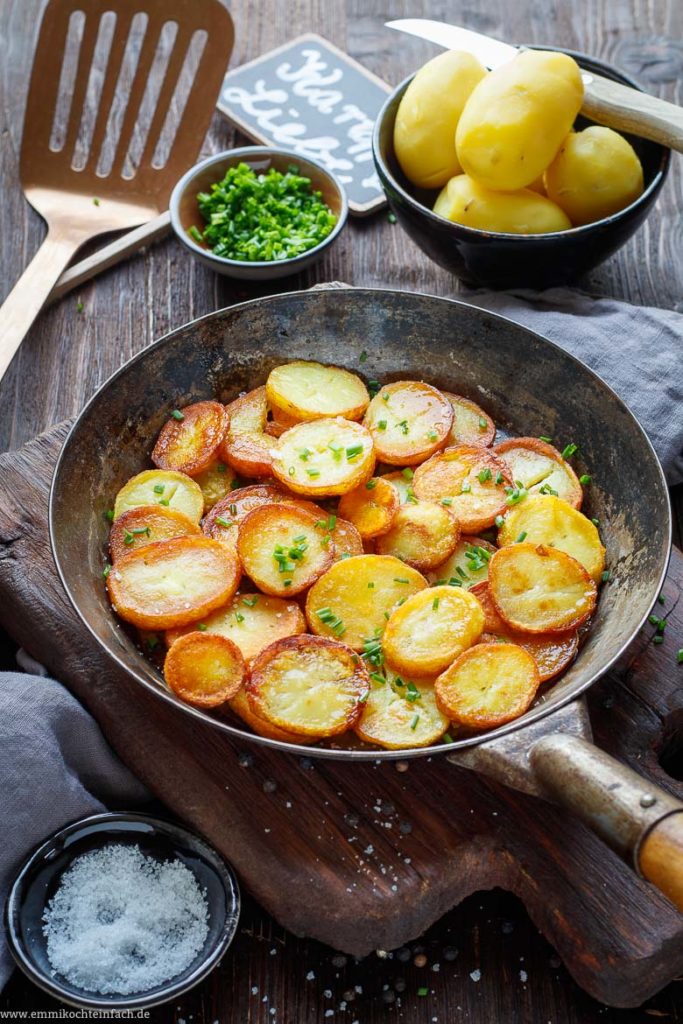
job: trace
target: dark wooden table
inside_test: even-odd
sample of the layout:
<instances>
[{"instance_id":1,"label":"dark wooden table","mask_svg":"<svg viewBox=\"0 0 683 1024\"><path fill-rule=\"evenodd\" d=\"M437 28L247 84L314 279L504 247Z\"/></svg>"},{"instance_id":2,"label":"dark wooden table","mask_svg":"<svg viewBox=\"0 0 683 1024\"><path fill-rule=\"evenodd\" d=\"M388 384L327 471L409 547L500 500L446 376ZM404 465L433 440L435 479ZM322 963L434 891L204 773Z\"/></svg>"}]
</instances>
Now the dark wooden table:
<instances>
[{"instance_id":1,"label":"dark wooden table","mask_svg":"<svg viewBox=\"0 0 683 1024\"><path fill-rule=\"evenodd\" d=\"M412 947L355 961L285 933L247 897L238 938L219 971L177 1004L151 1012L151 1020L219 1024L369 1024L393 1020L414 1024L468 1021L478 1024L583 1024L683 1019L681 988L676 981L639 1011L613 1010L594 1002L575 985L516 899L497 891L475 896L453 911ZM317 31L345 49L392 85L437 52L430 44L399 37L381 27L387 17L416 16L446 19L513 41L561 44L614 62L656 94L683 104L683 6L679 0L590 0L473 4L463 0L422 0L386 5L377 0L263 0L234 0L230 7L236 25L235 66L304 31ZM160 243L62 300L41 316L0 388L0 447L14 449L45 428L79 411L87 397L124 361L166 331L209 311L265 292L215 276L187 258L174 241ZM0 67L0 169L3 191L0 206L0 291L5 295L43 238L43 224L24 201L18 182L18 157L25 92L42 0L1 0L0 19L3 58ZM587 290L637 303L683 310L683 180L677 158L656 209L644 227L621 252L582 283ZM461 293L456 281L432 265L383 212L368 220L352 222L326 260L299 277L271 286L270 291L301 288L336 279L359 285L399 287L450 296ZM16 974L0 997L0 1011L55 1010L59 1006ZM216 115L206 146L209 153L243 141ZM13 665L12 644L6 636L0 644L1 667ZM683 493L673 494L680 545Z\"/></svg>"}]
</instances>

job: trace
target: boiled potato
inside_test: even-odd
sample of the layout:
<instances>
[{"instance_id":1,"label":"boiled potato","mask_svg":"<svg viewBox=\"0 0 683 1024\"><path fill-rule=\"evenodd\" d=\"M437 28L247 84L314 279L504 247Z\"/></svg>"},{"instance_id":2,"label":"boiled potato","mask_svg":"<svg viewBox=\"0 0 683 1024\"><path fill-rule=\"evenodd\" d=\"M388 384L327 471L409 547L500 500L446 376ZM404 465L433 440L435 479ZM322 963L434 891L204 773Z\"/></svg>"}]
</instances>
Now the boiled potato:
<instances>
[{"instance_id":1,"label":"boiled potato","mask_svg":"<svg viewBox=\"0 0 683 1024\"><path fill-rule=\"evenodd\" d=\"M597 584L600 580L605 564L605 549L601 543L597 528L588 518L565 501L555 496L538 494L529 496L527 500L509 511L498 534L498 542L501 547L513 544L521 538L532 544L542 544L566 552L582 564Z\"/></svg>"},{"instance_id":2,"label":"boiled potato","mask_svg":"<svg viewBox=\"0 0 683 1024\"><path fill-rule=\"evenodd\" d=\"M461 396L446 392L442 392L451 404L454 412L453 424L446 443L450 446L461 444L478 445L486 447L490 446L495 439L496 429L494 422L476 403Z\"/></svg>"},{"instance_id":3,"label":"boiled potato","mask_svg":"<svg viewBox=\"0 0 683 1024\"><path fill-rule=\"evenodd\" d=\"M270 437L265 431L267 416L266 388L262 386L238 397L226 407L229 423L225 437L219 450L220 455L236 472L246 476L256 477L271 476L271 457L272 442Z\"/></svg>"},{"instance_id":4,"label":"boiled potato","mask_svg":"<svg viewBox=\"0 0 683 1024\"><path fill-rule=\"evenodd\" d=\"M185 407L182 411L177 409L161 430L150 458L158 468L186 473L192 476L204 470L214 459L228 427L228 416L224 406L215 401L203 401Z\"/></svg>"},{"instance_id":5,"label":"boiled potato","mask_svg":"<svg viewBox=\"0 0 683 1024\"><path fill-rule=\"evenodd\" d=\"M370 400L366 387L357 375L343 368L298 360L274 368L269 375L266 386L267 398L275 415L293 419L297 422L340 416L352 420L361 419Z\"/></svg>"},{"instance_id":6,"label":"boiled potato","mask_svg":"<svg viewBox=\"0 0 683 1024\"><path fill-rule=\"evenodd\" d=\"M235 551L237 547L238 526L248 513L261 506L276 504L283 500L284 495L280 488L269 484L256 484L234 490L211 509L202 522L202 530L205 535L220 542Z\"/></svg>"},{"instance_id":7,"label":"boiled potato","mask_svg":"<svg viewBox=\"0 0 683 1024\"><path fill-rule=\"evenodd\" d=\"M487 188L511 192L529 186L550 164L570 130L583 102L583 84L578 64L568 55L551 51L525 50L481 80L471 94L460 117L456 133L456 147L459 161L465 173Z\"/></svg>"},{"instance_id":8,"label":"boiled potato","mask_svg":"<svg viewBox=\"0 0 683 1024\"><path fill-rule=\"evenodd\" d=\"M170 507L183 513L196 524L200 521L204 508L204 501L201 489L195 480L183 473L167 470L146 470L129 479L118 493L115 500L114 515L115 520L126 511L134 507L159 505L163 507Z\"/></svg>"},{"instance_id":9,"label":"boiled potato","mask_svg":"<svg viewBox=\"0 0 683 1024\"><path fill-rule=\"evenodd\" d=\"M264 593L286 597L303 592L330 567L334 559L334 544L330 538L316 529L316 519L310 513L296 507L280 504L263 506L252 511L240 522L238 529L237 551L245 572Z\"/></svg>"},{"instance_id":10,"label":"boiled potato","mask_svg":"<svg viewBox=\"0 0 683 1024\"><path fill-rule=\"evenodd\" d=\"M461 653L478 640L484 628L484 614L478 600L468 592L448 586L437 586L414 594L392 612L385 629L382 642L386 661L396 672L418 676L432 676L442 671Z\"/></svg>"},{"instance_id":11,"label":"boiled potato","mask_svg":"<svg viewBox=\"0 0 683 1024\"><path fill-rule=\"evenodd\" d=\"M472 54L460 51L447 51L435 57L419 70L407 88L400 102L394 125L394 148L397 159L406 177L416 186L431 189L440 187L451 177L460 171L455 144L455 133L461 113L472 90L486 74L485 68Z\"/></svg>"},{"instance_id":12,"label":"boiled potato","mask_svg":"<svg viewBox=\"0 0 683 1024\"><path fill-rule=\"evenodd\" d=\"M238 692L228 703L230 710L244 722L258 735L281 742L286 742L300 745L309 744L315 742L315 738L287 731L279 728L255 713L251 707L244 686Z\"/></svg>"},{"instance_id":13,"label":"boiled potato","mask_svg":"<svg viewBox=\"0 0 683 1024\"><path fill-rule=\"evenodd\" d=\"M568 502L576 508L580 508L583 500L583 490L574 470L553 445L534 437L521 437L507 440L495 446L494 452L508 467L512 478L531 493L556 495Z\"/></svg>"},{"instance_id":14,"label":"boiled potato","mask_svg":"<svg viewBox=\"0 0 683 1024\"><path fill-rule=\"evenodd\" d=\"M576 628L589 618L595 607L598 592L595 583L583 567L575 558L554 548L526 543L516 543L498 550L491 560L489 571L489 592L497 612L512 629L533 633L563 632Z\"/></svg>"},{"instance_id":15,"label":"boiled potato","mask_svg":"<svg viewBox=\"0 0 683 1024\"><path fill-rule=\"evenodd\" d=\"M436 705L433 680L401 678L386 667L382 673L373 672L370 676L370 690L360 718L355 726L355 732L364 741L377 744L387 749L405 749L428 746L438 741L448 729L449 721Z\"/></svg>"},{"instance_id":16,"label":"boiled potato","mask_svg":"<svg viewBox=\"0 0 683 1024\"><path fill-rule=\"evenodd\" d=\"M204 709L217 707L235 696L241 687L246 671L243 657L238 647L226 637L202 632L192 632L177 640L166 656L163 669L165 678L171 690L186 703Z\"/></svg>"},{"instance_id":17,"label":"boiled potato","mask_svg":"<svg viewBox=\"0 0 683 1024\"><path fill-rule=\"evenodd\" d=\"M607 127L594 125L567 136L557 154L545 173L545 180L548 197L564 210L574 225L584 225L612 215L632 203L642 194L644 186L643 171L640 161L632 146L623 136Z\"/></svg>"},{"instance_id":18,"label":"boiled potato","mask_svg":"<svg viewBox=\"0 0 683 1024\"><path fill-rule=\"evenodd\" d=\"M368 674L360 658L344 643L317 636L304 635L277 641L265 649L253 663L251 676L246 685L246 692L252 711L279 728L309 736L322 737L337 735L352 727L360 716L369 688Z\"/></svg>"},{"instance_id":19,"label":"boiled potato","mask_svg":"<svg viewBox=\"0 0 683 1024\"><path fill-rule=\"evenodd\" d=\"M437 198L433 208L434 213L450 221L483 231L527 235L563 231L572 227L571 222L562 209L549 199L530 189L501 192L491 189L463 174L450 179Z\"/></svg>"},{"instance_id":20,"label":"boiled potato","mask_svg":"<svg viewBox=\"0 0 683 1024\"><path fill-rule=\"evenodd\" d=\"M360 424L338 417L333 419L324 418L301 423L287 431L274 443L272 469L277 479L296 493L312 497L320 497L342 495L364 484L372 475L376 463L371 434Z\"/></svg>"},{"instance_id":21,"label":"boiled potato","mask_svg":"<svg viewBox=\"0 0 683 1024\"><path fill-rule=\"evenodd\" d=\"M371 434L378 459L388 464L401 466L414 464L425 460L444 446L453 422L453 410L451 404L436 388L419 381L398 381L383 387L370 403L363 422Z\"/></svg>"},{"instance_id":22,"label":"boiled potato","mask_svg":"<svg viewBox=\"0 0 683 1024\"><path fill-rule=\"evenodd\" d=\"M398 493L391 483L380 477L372 478L360 487L344 495L339 502L339 513L356 527L362 539L369 539L388 532L399 509L400 502Z\"/></svg>"},{"instance_id":23,"label":"boiled potato","mask_svg":"<svg viewBox=\"0 0 683 1024\"><path fill-rule=\"evenodd\" d=\"M427 577L431 584L458 586L468 590L488 578L488 562L496 548L483 538L468 535L461 537L451 556L428 573Z\"/></svg>"},{"instance_id":24,"label":"boiled potato","mask_svg":"<svg viewBox=\"0 0 683 1024\"><path fill-rule=\"evenodd\" d=\"M445 506L429 501L419 501L400 506L394 517L389 530L377 538L376 549L378 554L393 555L412 567L421 571L431 569L442 562L452 554L458 542L460 532L457 520Z\"/></svg>"},{"instance_id":25,"label":"boiled potato","mask_svg":"<svg viewBox=\"0 0 683 1024\"><path fill-rule=\"evenodd\" d=\"M225 462L215 459L202 471L193 477L200 487L204 498L204 506L206 510L212 509L217 503L228 495L232 489L235 475Z\"/></svg>"},{"instance_id":26,"label":"boiled potato","mask_svg":"<svg viewBox=\"0 0 683 1024\"><path fill-rule=\"evenodd\" d=\"M496 517L506 510L508 499L506 488L512 489L512 480L505 464L486 449L475 446L459 445L444 450L417 468L413 480L413 486L416 496L421 500L439 502L455 515L463 532L471 533L488 528L494 524Z\"/></svg>"},{"instance_id":27,"label":"boiled potato","mask_svg":"<svg viewBox=\"0 0 683 1024\"><path fill-rule=\"evenodd\" d=\"M490 729L514 720L527 710L534 698L540 683L539 672L533 657L526 651L514 644L481 643L466 651L434 681L437 702L442 711L456 724L473 729Z\"/></svg>"},{"instance_id":28,"label":"boiled potato","mask_svg":"<svg viewBox=\"0 0 683 1024\"><path fill-rule=\"evenodd\" d=\"M116 563L119 559L131 550L159 541L167 540L175 537L201 533L199 527L183 513L173 509L155 505L153 506L141 506L130 509L116 519L110 532L109 546L112 563Z\"/></svg>"}]
</instances>

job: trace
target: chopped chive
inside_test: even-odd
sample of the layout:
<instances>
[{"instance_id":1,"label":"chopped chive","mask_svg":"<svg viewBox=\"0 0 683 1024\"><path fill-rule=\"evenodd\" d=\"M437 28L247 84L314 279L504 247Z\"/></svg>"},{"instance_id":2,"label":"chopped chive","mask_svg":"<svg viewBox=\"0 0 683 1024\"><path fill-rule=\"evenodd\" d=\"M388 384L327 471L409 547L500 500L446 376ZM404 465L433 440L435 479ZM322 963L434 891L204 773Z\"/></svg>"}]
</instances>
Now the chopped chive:
<instances>
[{"instance_id":1,"label":"chopped chive","mask_svg":"<svg viewBox=\"0 0 683 1024\"><path fill-rule=\"evenodd\" d=\"M196 627L198 631L203 632L207 631L208 627L205 623L199 623Z\"/></svg>"},{"instance_id":2,"label":"chopped chive","mask_svg":"<svg viewBox=\"0 0 683 1024\"><path fill-rule=\"evenodd\" d=\"M408 598L404 596L399 599L397 603L397 607L399 607L405 603L407 599Z\"/></svg>"},{"instance_id":3,"label":"chopped chive","mask_svg":"<svg viewBox=\"0 0 683 1024\"><path fill-rule=\"evenodd\" d=\"M156 484L153 489L155 494L163 494L165 489L165 485L161 484Z\"/></svg>"},{"instance_id":4,"label":"chopped chive","mask_svg":"<svg viewBox=\"0 0 683 1024\"><path fill-rule=\"evenodd\" d=\"M223 517L216 517L215 522L222 527L227 529L235 525L235 523Z\"/></svg>"},{"instance_id":5,"label":"chopped chive","mask_svg":"<svg viewBox=\"0 0 683 1024\"><path fill-rule=\"evenodd\" d=\"M604 583L609 581L611 577L611 574L609 570L606 570L602 572L601 577L602 582Z\"/></svg>"},{"instance_id":6,"label":"chopped chive","mask_svg":"<svg viewBox=\"0 0 683 1024\"><path fill-rule=\"evenodd\" d=\"M479 417L479 429L481 430L485 430L488 428L488 424L487 420L483 417Z\"/></svg>"},{"instance_id":7,"label":"chopped chive","mask_svg":"<svg viewBox=\"0 0 683 1024\"><path fill-rule=\"evenodd\" d=\"M292 581L290 580L286 580L284 581L283 582L283 586L286 588L291 586Z\"/></svg>"},{"instance_id":8,"label":"chopped chive","mask_svg":"<svg viewBox=\"0 0 683 1024\"><path fill-rule=\"evenodd\" d=\"M648 622L653 625L657 626L658 625L660 621L659 617L651 613L648 617Z\"/></svg>"},{"instance_id":9,"label":"chopped chive","mask_svg":"<svg viewBox=\"0 0 683 1024\"><path fill-rule=\"evenodd\" d=\"M457 565L456 570L458 574L463 580L467 580L469 578L463 569L459 565L458 567Z\"/></svg>"},{"instance_id":10,"label":"chopped chive","mask_svg":"<svg viewBox=\"0 0 683 1024\"><path fill-rule=\"evenodd\" d=\"M592 478L590 474L584 474L578 478L581 485L586 485L591 482Z\"/></svg>"},{"instance_id":11,"label":"chopped chive","mask_svg":"<svg viewBox=\"0 0 683 1024\"><path fill-rule=\"evenodd\" d=\"M504 478L502 472L498 471L496 475L495 480L496 485L500 485L504 482Z\"/></svg>"},{"instance_id":12,"label":"chopped chive","mask_svg":"<svg viewBox=\"0 0 683 1024\"><path fill-rule=\"evenodd\" d=\"M552 438L547 436L540 435L538 439L548 444L552 443Z\"/></svg>"},{"instance_id":13,"label":"chopped chive","mask_svg":"<svg viewBox=\"0 0 683 1024\"><path fill-rule=\"evenodd\" d=\"M600 524L600 520L596 518L592 518L591 521L593 525L597 528L599 528Z\"/></svg>"},{"instance_id":14,"label":"chopped chive","mask_svg":"<svg viewBox=\"0 0 683 1024\"><path fill-rule=\"evenodd\" d=\"M417 504L418 502L417 498L415 497L414 492L412 486L408 486L406 490L406 503Z\"/></svg>"},{"instance_id":15,"label":"chopped chive","mask_svg":"<svg viewBox=\"0 0 683 1024\"><path fill-rule=\"evenodd\" d=\"M397 423L404 435L407 435L409 432L409 428L408 421L405 419Z\"/></svg>"},{"instance_id":16,"label":"chopped chive","mask_svg":"<svg viewBox=\"0 0 683 1024\"><path fill-rule=\"evenodd\" d=\"M379 420L377 424L377 428L382 431L386 430L387 426L387 421L385 420Z\"/></svg>"},{"instance_id":17,"label":"chopped chive","mask_svg":"<svg viewBox=\"0 0 683 1024\"><path fill-rule=\"evenodd\" d=\"M390 224L394 225L397 221L396 215L391 211L389 211L387 215L387 219Z\"/></svg>"},{"instance_id":18,"label":"chopped chive","mask_svg":"<svg viewBox=\"0 0 683 1024\"><path fill-rule=\"evenodd\" d=\"M402 584L409 584L410 580L407 578L403 578L395 577L393 581Z\"/></svg>"},{"instance_id":19,"label":"chopped chive","mask_svg":"<svg viewBox=\"0 0 683 1024\"><path fill-rule=\"evenodd\" d=\"M362 705L366 703L368 699L369 695L369 692L367 692L361 696L357 698L357 704Z\"/></svg>"},{"instance_id":20,"label":"chopped chive","mask_svg":"<svg viewBox=\"0 0 683 1024\"><path fill-rule=\"evenodd\" d=\"M444 506L451 506L452 504L453 499L451 498L445 498L441 499L440 504Z\"/></svg>"},{"instance_id":21,"label":"chopped chive","mask_svg":"<svg viewBox=\"0 0 683 1024\"><path fill-rule=\"evenodd\" d=\"M376 672L372 672L368 674L371 679L376 682L381 684L385 684L386 680L384 676Z\"/></svg>"},{"instance_id":22,"label":"chopped chive","mask_svg":"<svg viewBox=\"0 0 683 1024\"><path fill-rule=\"evenodd\" d=\"M201 233L195 225L191 225L187 230L187 234L195 241L200 244L203 244L204 239Z\"/></svg>"},{"instance_id":23,"label":"chopped chive","mask_svg":"<svg viewBox=\"0 0 683 1024\"><path fill-rule=\"evenodd\" d=\"M368 382L367 386L368 392L371 398L374 398L378 393L381 387L380 382L373 380Z\"/></svg>"},{"instance_id":24,"label":"chopped chive","mask_svg":"<svg viewBox=\"0 0 683 1024\"><path fill-rule=\"evenodd\" d=\"M578 445L574 443L569 443L563 450L561 454L563 459L567 459L573 456L578 450Z\"/></svg>"},{"instance_id":25,"label":"chopped chive","mask_svg":"<svg viewBox=\"0 0 683 1024\"><path fill-rule=\"evenodd\" d=\"M168 507L170 504L170 500L167 498L161 498L158 504L163 505L161 506Z\"/></svg>"},{"instance_id":26,"label":"chopped chive","mask_svg":"<svg viewBox=\"0 0 683 1024\"><path fill-rule=\"evenodd\" d=\"M242 597L242 604L248 607L253 608L257 604L258 600L258 595L256 595L252 598Z\"/></svg>"},{"instance_id":27,"label":"chopped chive","mask_svg":"<svg viewBox=\"0 0 683 1024\"><path fill-rule=\"evenodd\" d=\"M318 470L314 469L307 469L307 475L312 478L316 478L320 476L320 472Z\"/></svg>"},{"instance_id":28,"label":"chopped chive","mask_svg":"<svg viewBox=\"0 0 683 1024\"><path fill-rule=\"evenodd\" d=\"M92 201L93 205L100 207L100 199L97 197L93 197Z\"/></svg>"},{"instance_id":29,"label":"chopped chive","mask_svg":"<svg viewBox=\"0 0 683 1024\"><path fill-rule=\"evenodd\" d=\"M427 436L429 441L437 441L438 439L438 433L433 430L429 432Z\"/></svg>"},{"instance_id":30,"label":"chopped chive","mask_svg":"<svg viewBox=\"0 0 683 1024\"><path fill-rule=\"evenodd\" d=\"M545 495L551 495L558 496L558 492L549 485L550 484L544 483L540 488L539 493Z\"/></svg>"},{"instance_id":31,"label":"chopped chive","mask_svg":"<svg viewBox=\"0 0 683 1024\"><path fill-rule=\"evenodd\" d=\"M241 624L244 620L244 616L241 612L237 611L235 614L235 618L238 624Z\"/></svg>"},{"instance_id":32,"label":"chopped chive","mask_svg":"<svg viewBox=\"0 0 683 1024\"><path fill-rule=\"evenodd\" d=\"M174 419L178 421L183 421L185 417L183 413L178 409L174 409L171 414Z\"/></svg>"},{"instance_id":33,"label":"chopped chive","mask_svg":"<svg viewBox=\"0 0 683 1024\"><path fill-rule=\"evenodd\" d=\"M364 363L367 359L368 358L368 354L364 349L359 356L359 361L360 363Z\"/></svg>"},{"instance_id":34,"label":"chopped chive","mask_svg":"<svg viewBox=\"0 0 683 1024\"><path fill-rule=\"evenodd\" d=\"M150 526L145 526L143 527L134 528L130 531L134 535L150 535Z\"/></svg>"},{"instance_id":35,"label":"chopped chive","mask_svg":"<svg viewBox=\"0 0 683 1024\"><path fill-rule=\"evenodd\" d=\"M486 467L477 474L479 480L482 484L492 479L492 473L490 468Z\"/></svg>"},{"instance_id":36,"label":"chopped chive","mask_svg":"<svg viewBox=\"0 0 683 1024\"><path fill-rule=\"evenodd\" d=\"M104 567L102 572L102 576L106 579L109 575L111 571L112 567L110 563L106 563Z\"/></svg>"},{"instance_id":37,"label":"chopped chive","mask_svg":"<svg viewBox=\"0 0 683 1024\"><path fill-rule=\"evenodd\" d=\"M677 651L676 658L676 660L678 664L683 664L683 648L682 648Z\"/></svg>"},{"instance_id":38,"label":"chopped chive","mask_svg":"<svg viewBox=\"0 0 683 1024\"><path fill-rule=\"evenodd\" d=\"M414 475L414 471L409 467L404 467L401 471L403 477L408 481L412 481Z\"/></svg>"},{"instance_id":39,"label":"chopped chive","mask_svg":"<svg viewBox=\"0 0 683 1024\"><path fill-rule=\"evenodd\" d=\"M658 635L653 638L653 644L658 645L660 645L664 643L664 637L660 635Z\"/></svg>"},{"instance_id":40,"label":"chopped chive","mask_svg":"<svg viewBox=\"0 0 683 1024\"><path fill-rule=\"evenodd\" d=\"M77 313L81 314L84 310L84 306L83 302L79 300L77 303L76 308Z\"/></svg>"},{"instance_id":41,"label":"chopped chive","mask_svg":"<svg viewBox=\"0 0 683 1024\"><path fill-rule=\"evenodd\" d=\"M522 531L517 538L515 542L516 543L521 543L525 540L527 536L527 532L526 531Z\"/></svg>"},{"instance_id":42,"label":"chopped chive","mask_svg":"<svg viewBox=\"0 0 683 1024\"><path fill-rule=\"evenodd\" d=\"M454 577L451 577L448 581L448 586L462 587L462 581Z\"/></svg>"},{"instance_id":43,"label":"chopped chive","mask_svg":"<svg viewBox=\"0 0 683 1024\"><path fill-rule=\"evenodd\" d=\"M461 493L470 493L471 491L471 484L467 481L463 481L462 485L461 486Z\"/></svg>"},{"instance_id":44,"label":"chopped chive","mask_svg":"<svg viewBox=\"0 0 683 1024\"><path fill-rule=\"evenodd\" d=\"M299 454L299 459L303 461L307 461L311 454L313 454L308 448L304 448Z\"/></svg>"},{"instance_id":45,"label":"chopped chive","mask_svg":"<svg viewBox=\"0 0 683 1024\"><path fill-rule=\"evenodd\" d=\"M114 518L114 510L112 509L108 509L105 513L105 517L109 522L113 522Z\"/></svg>"},{"instance_id":46,"label":"chopped chive","mask_svg":"<svg viewBox=\"0 0 683 1024\"><path fill-rule=\"evenodd\" d=\"M294 466L290 466L288 470L289 477L293 477L295 474L295 468Z\"/></svg>"},{"instance_id":47,"label":"chopped chive","mask_svg":"<svg viewBox=\"0 0 683 1024\"><path fill-rule=\"evenodd\" d=\"M220 462L215 467L217 472L221 473L225 473L227 470L226 464Z\"/></svg>"},{"instance_id":48,"label":"chopped chive","mask_svg":"<svg viewBox=\"0 0 683 1024\"><path fill-rule=\"evenodd\" d=\"M371 490L376 488L378 482L376 478L373 478L366 482L366 489Z\"/></svg>"},{"instance_id":49,"label":"chopped chive","mask_svg":"<svg viewBox=\"0 0 683 1024\"><path fill-rule=\"evenodd\" d=\"M388 403L390 396L389 392L385 392L385 393L381 395L382 399L385 403Z\"/></svg>"},{"instance_id":50,"label":"chopped chive","mask_svg":"<svg viewBox=\"0 0 683 1024\"><path fill-rule=\"evenodd\" d=\"M375 585L375 584L373 581L369 581L367 585L368 589L374 589Z\"/></svg>"},{"instance_id":51,"label":"chopped chive","mask_svg":"<svg viewBox=\"0 0 683 1024\"><path fill-rule=\"evenodd\" d=\"M503 527L504 522L504 518L503 516L499 514L495 518L494 522L496 527L499 528Z\"/></svg>"},{"instance_id":52,"label":"chopped chive","mask_svg":"<svg viewBox=\"0 0 683 1024\"><path fill-rule=\"evenodd\" d=\"M351 461L363 452L363 444L358 444L353 446L346 448L346 453L347 461Z\"/></svg>"},{"instance_id":53,"label":"chopped chive","mask_svg":"<svg viewBox=\"0 0 683 1024\"><path fill-rule=\"evenodd\" d=\"M438 596L433 599L432 606L432 610L435 611L438 609L439 605L439 598Z\"/></svg>"},{"instance_id":54,"label":"chopped chive","mask_svg":"<svg viewBox=\"0 0 683 1024\"><path fill-rule=\"evenodd\" d=\"M411 730L415 730L417 726L420 719L420 715L416 714L413 718L410 725Z\"/></svg>"},{"instance_id":55,"label":"chopped chive","mask_svg":"<svg viewBox=\"0 0 683 1024\"><path fill-rule=\"evenodd\" d=\"M666 600L663 594L661 592L658 596L658 602L661 604L665 604L665 600Z\"/></svg>"},{"instance_id":56,"label":"chopped chive","mask_svg":"<svg viewBox=\"0 0 683 1024\"><path fill-rule=\"evenodd\" d=\"M412 703L420 698L420 691L412 681L407 682L406 690L405 699Z\"/></svg>"}]
</instances>

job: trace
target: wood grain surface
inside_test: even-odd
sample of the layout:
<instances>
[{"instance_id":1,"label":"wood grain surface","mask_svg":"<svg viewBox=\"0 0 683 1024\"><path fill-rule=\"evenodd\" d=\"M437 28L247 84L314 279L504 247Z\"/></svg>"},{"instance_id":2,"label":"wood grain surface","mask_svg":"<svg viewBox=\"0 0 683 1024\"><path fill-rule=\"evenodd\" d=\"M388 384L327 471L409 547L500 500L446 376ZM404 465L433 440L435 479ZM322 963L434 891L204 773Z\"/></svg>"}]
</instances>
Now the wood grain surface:
<instances>
[{"instance_id":1,"label":"wood grain surface","mask_svg":"<svg viewBox=\"0 0 683 1024\"><path fill-rule=\"evenodd\" d=\"M177 1004L153 1012L153 1020L214 1024L321 1024L325 1021L366 1024L394 1020L415 1024L458 1021L510 1024L617 1022L627 1024L660 1018L671 1021L683 1019L680 985L672 985L637 1011L608 1010L579 989L513 897L497 892L473 896L407 949L390 956L336 959L329 949L286 933L255 904L247 899L240 936L220 970ZM321 33L393 85L437 52L436 47L382 29L385 19L405 16L443 18L514 41L558 43L614 62L656 95L683 103L683 8L678 0L593 0L474 4L466 0L406 0L387 6L375 0L271 0L258 4L235 0L229 5L237 28L233 67L307 30ZM122 362L159 335L197 315L264 292L219 278L192 262L169 239L69 295L41 316L0 389L0 447L16 448L47 427L77 412L96 387ZM0 5L0 172L4 195L0 208L0 291L5 295L39 245L45 228L23 198L18 183L18 154L28 73L42 0L4 0ZM681 257L683 190L680 160L675 160L654 214L624 249L583 283L586 290L635 302L683 310ZM461 294L457 282L432 265L383 213L367 221L351 223L325 260L300 277L271 285L271 291L299 288L334 279L365 285L389 285L447 295ZM682 710L664 716L652 711L645 731L633 712L642 710L643 697L629 694L630 674L621 683L603 682L592 693L593 711L604 701L612 713L599 717L598 740L612 749L628 739L644 761L653 762L652 736L660 735L665 764L680 779ZM57 1009L57 1005L17 976L0 998L0 1010ZM217 115L204 150L208 153L244 141ZM4 643L3 664L11 663L11 644ZM586 872L601 874L600 857ZM659 684L658 673L648 683L654 694ZM427 966L414 966L413 957L426 957ZM2 554L12 561L12 543Z\"/></svg>"}]
</instances>

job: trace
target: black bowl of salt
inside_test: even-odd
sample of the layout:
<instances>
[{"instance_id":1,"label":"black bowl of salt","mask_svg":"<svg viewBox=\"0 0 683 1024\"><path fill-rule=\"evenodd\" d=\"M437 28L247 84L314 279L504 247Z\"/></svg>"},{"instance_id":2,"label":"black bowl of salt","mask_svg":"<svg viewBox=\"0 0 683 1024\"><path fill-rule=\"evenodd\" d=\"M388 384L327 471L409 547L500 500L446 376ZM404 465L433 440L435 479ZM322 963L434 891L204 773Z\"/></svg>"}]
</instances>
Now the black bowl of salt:
<instances>
[{"instance_id":1,"label":"black bowl of salt","mask_svg":"<svg viewBox=\"0 0 683 1024\"><path fill-rule=\"evenodd\" d=\"M34 983L63 1002L81 1008L113 1010L151 1007L172 1000L198 983L218 964L235 936L240 910L239 886L231 869L205 841L177 824L137 814L105 813L78 820L50 837L25 861L10 890L4 913L8 943L16 963Z\"/></svg>"}]
</instances>

